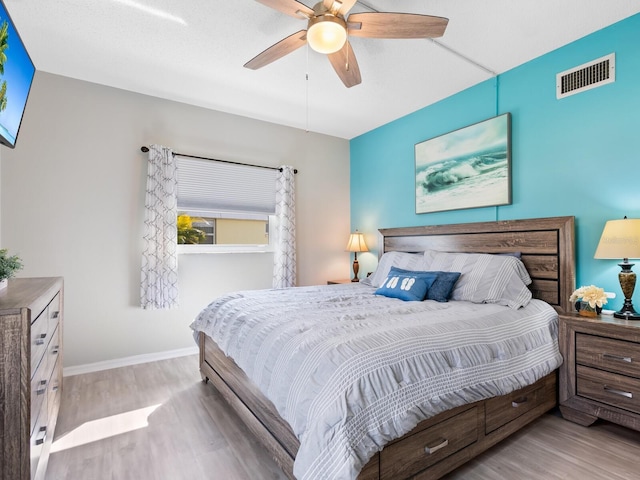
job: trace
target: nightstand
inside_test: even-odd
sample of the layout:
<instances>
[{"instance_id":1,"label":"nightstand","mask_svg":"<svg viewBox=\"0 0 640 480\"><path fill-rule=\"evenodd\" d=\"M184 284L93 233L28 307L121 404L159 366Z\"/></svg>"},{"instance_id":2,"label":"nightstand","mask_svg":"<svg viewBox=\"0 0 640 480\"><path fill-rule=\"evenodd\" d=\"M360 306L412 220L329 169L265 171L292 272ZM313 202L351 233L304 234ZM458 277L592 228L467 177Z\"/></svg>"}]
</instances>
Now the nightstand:
<instances>
[{"instance_id":1,"label":"nightstand","mask_svg":"<svg viewBox=\"0 0 640 480\"><path fill-rule=\"evenodd\" d=\"M349 279L339 279L335 280L328 280L327 283L328 285L339 284L343 284L356 283L358 282L353 282Z\"/></svg>"},{"instance_id":2,"label":"nightstand","mask_svg":"<svg viewBox=\"0 0 640 480\"><path fill-rule=\"evenodd\" d=\"M559 347L565 363L560 367L559 386L559 396L560 410L564 418L584 426L589 426L599 418L640 431L640 322L618 319L611 316L601 316L593 318L583 317L576 314L561 314L559 320Z\"/></svg>"}]
</instances>

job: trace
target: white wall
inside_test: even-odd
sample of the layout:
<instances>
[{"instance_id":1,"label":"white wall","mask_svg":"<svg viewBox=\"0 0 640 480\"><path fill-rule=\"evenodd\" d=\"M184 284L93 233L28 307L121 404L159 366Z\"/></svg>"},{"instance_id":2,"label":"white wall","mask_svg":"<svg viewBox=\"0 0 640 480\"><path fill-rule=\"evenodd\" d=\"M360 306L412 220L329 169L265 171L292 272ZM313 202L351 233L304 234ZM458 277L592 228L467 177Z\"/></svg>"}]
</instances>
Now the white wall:
<instances>
[{"instance_id":1,"label":"white wall","mask_svg":"<svg viewBox=\"0 0 640 480\"><path fill-rule=\"evenodd\" d=\"M3 149L1 163L1 245L22 258L25 266L18 276L63 276L65 280L65 347L64 362L67 367L194 346L188 325L203 306L222 293L239 289L270 288L273 254L180 255L181 308L168 311L143 311L139 306L139 279L146 159L139 146L155 143L166 145L179 152L268 165L290 164L297 168L297 204L298 276L300 285L327 283L327 279L349 277L351 259L344 250L349 232L349 145L347 140L316 134L40 72L37 72L15 151Z\"/></svg>"}]
</instances>

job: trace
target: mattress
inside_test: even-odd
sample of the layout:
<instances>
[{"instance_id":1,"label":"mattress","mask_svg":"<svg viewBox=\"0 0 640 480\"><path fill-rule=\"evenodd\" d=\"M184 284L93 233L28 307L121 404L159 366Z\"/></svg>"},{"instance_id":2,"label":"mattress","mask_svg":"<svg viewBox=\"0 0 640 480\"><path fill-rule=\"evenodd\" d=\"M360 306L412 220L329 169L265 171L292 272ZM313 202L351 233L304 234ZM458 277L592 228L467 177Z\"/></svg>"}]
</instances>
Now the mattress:
<instances>
[{"instance_id":1,"label":"mattress","mask_svg":"<svg viewBox=\"0 0 640 480\"><path fill-rule=\"evenodd\" d=\"M194 332L205 332L234 361L272 402L300 440L300 447L294 463L294 475L301 480L355 479L366 462L388 442L409 432L421 421L451 408L507 393L531 384L555 370L562 362L557 343L557 313L550 305L535 299L517 310L504 306L456 301L441 303L433 301L409 302L377 295L373 286L350 284L236 292L216 299L198 315L191 326Z\"/></svg>"}]
</instances>

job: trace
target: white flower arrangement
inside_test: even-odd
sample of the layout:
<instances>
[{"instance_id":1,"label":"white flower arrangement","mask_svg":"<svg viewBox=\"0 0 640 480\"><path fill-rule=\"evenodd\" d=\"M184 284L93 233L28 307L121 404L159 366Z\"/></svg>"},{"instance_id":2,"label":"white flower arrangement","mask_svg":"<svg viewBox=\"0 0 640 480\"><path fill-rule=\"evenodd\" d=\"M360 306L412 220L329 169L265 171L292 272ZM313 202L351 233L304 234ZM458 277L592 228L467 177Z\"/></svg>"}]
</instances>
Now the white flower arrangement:
<instances>
[{"instance_id":1,"label":"white flower arrangement","mask_svg":"<svg viewBox=\"0 0 640 480\"><path fill-rule=\"evenodd\" d=\"M589 304L589 307L595 310L597 307L601 308L608 300L603 288L596 287L594 284L589 286L582 286L573 292L569 300L572 302L581 301Z\"/></svg>"}]
</instances>

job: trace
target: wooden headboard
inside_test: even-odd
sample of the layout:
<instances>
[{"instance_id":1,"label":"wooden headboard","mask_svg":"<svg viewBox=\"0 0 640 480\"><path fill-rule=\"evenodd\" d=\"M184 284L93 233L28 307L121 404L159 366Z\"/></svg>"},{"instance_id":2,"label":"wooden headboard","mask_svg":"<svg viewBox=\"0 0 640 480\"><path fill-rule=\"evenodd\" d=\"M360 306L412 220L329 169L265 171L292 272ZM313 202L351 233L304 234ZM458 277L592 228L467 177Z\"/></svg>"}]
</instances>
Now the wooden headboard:
<instances>
[{"instance_id":1,"label":"wooden headboard","mask_svg":"<svg viewBox=\"0 0 640 480\"><path fill-rule=\"evenodd\" d=\"M575 261L574 216L558 217L446 225L380 229L382 249L381 254L388 251L419 252L427 249L450 252L483 253L521 252L523 261L533 281L530 288L534 297L545 301L553 306L560 312L569 312L572 308L568 299L575 288Z\"/></svg>"}]
</instances>

